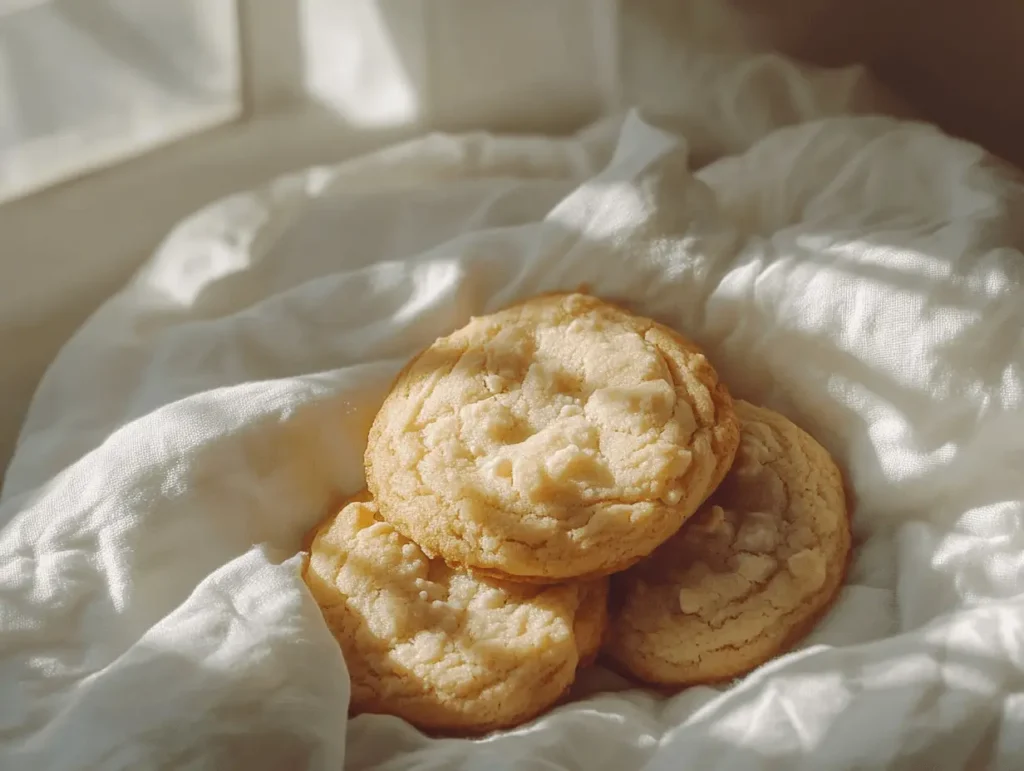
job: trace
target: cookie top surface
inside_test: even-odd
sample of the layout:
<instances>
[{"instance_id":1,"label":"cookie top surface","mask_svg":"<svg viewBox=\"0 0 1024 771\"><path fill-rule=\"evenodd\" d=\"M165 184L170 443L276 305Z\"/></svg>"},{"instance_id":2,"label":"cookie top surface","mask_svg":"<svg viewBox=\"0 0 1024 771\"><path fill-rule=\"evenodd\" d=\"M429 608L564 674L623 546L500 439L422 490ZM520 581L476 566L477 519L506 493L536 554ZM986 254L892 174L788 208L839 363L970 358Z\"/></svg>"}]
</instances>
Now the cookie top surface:
<instances>
[{"instance_id":1,"label":"cookie top surface","mask_svg":"<svg viewBox=\"0 0 1024 771\"><path fill-rule=\"evenodd\" d=\"M581 657L593 654L595 632L599 639L606 617L607 580L554 586L516 585L492 581L427 558L419 548L379 517L376 505L363 494L316 530L303 576L344 654L352 683L351 711L396 715L426 730L473 734L521 723L552 705L572 683Z\"/></svg>"},{"instance_id":2,"label":"cookie top surface","mask_svg":"<svg viewBox=\"0 0 1024 771\"><path fill-rule=\"evenodd\" d=\"M519 580L554 581L624 569L665 540L692 513L729 467L738 441L738 427L728 394L700 349L666 327L585 295L546 295L472 322L419 354L399 376L372 426L366 455L367 479L386 519L434 556Z\"/></svg>"},{"instance_id":3,"label":"cookie top surface","mask_svg":"<svg viewBox=\"0 0 1024 771\"><path fill-rule=\"evenodd\" d=\"M778 413L737 400L736 409L741 421L741 443L732 468L712 497L682 529L644 561L613 580L612 616L606 649L610 656L635 676L652 683L677 686L718 681L738 676L780 653L804 634L830 603L843 581L850 547L850 531L842 476L826 450L807 434Z\"/></svg>"}]
</instances>

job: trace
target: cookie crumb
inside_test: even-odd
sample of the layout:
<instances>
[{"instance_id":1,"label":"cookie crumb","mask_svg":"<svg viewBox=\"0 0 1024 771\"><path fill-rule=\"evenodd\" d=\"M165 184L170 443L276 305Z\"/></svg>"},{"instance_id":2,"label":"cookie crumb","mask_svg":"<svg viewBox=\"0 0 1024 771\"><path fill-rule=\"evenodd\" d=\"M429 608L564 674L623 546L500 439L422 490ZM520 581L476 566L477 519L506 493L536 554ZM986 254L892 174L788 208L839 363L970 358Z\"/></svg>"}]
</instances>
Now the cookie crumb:
<instances>
[{"instance_id":1,"label":"cookie crumb","mask_svg":"<svg viewBox=\"0 0 1024 771\"><path fill-rule=\"evenodd\" d=\"M824 584L826 577L826 562L823 554L817 549L804 549L790 556L787 561L787 566L792 576L805 585L808 590L816 591Z\"/></svg>"}]
</instances>

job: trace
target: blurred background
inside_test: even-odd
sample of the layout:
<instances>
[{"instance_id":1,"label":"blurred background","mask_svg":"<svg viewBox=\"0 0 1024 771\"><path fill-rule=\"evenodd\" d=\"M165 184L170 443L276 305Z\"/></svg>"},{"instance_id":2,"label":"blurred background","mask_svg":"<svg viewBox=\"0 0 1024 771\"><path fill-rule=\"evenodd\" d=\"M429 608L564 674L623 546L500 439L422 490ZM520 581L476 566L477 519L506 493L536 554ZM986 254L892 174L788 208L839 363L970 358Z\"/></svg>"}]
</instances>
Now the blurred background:
<instances>
[{"instance_id":1,"label":"blurred background","mask_svg":"<svg viewBox=\"0 0 1024 771\"><path fill-rule=\"evenodd\" d=\"M210 201L305 165L337 162L401 138L432 130L477 130L558 133L571 131L604 114L635 104L657 111L674 98L672 77L702 54L749 56L773 49L828 68L861 62L920 114L1024 167L1024 4L1018 0L860 0L287 0L0 0L0 351L0 468L5 467L24 411L42 371L81 321L143 261L175 222Z\"/></svg>"}]
</instances>

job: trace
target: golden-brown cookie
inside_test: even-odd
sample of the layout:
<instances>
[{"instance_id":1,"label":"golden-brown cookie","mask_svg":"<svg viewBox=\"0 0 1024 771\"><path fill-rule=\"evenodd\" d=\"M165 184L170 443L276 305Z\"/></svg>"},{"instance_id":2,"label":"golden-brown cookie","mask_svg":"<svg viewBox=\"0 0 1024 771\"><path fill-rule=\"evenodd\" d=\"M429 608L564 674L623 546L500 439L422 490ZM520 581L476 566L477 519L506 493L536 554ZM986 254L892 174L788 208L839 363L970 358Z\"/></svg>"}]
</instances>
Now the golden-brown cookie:
<instances>
[{"instance_id":1,"label":"golden-brown cookie","mask_svg":"<svg viewBox=\"0 0 1024 771\"><path fill-rule=\"evenodd\" d=\"M314 537L303 576L342 650L351 679L351 713L394 714L423 729L448 733L474 734L522 723L554 704L573 681L582 658L594 655L606 620L607 579L546 587L496 582L427 558L421 549L380 518L375 504L362 494L321 525Z\"/></svg>"},{"instance_id":2,"label":"golden-brown cookie","mask_svg":"<svg viewBox=\"0 0 1024 771\"><path fill-rule=\"evenodd\" d=\"M731 463L739 439L731 398L699 348L664 326L583 294L546 295L494 314L479 318L427 348L400 374L372 425L366 455L367 482L385 518L430 555L501 578L543 583L608 574L629 567L674 533L713 489Z\"/></svg>"},{"instance_id":3,"label":"golden-brown cookie","mask_svg":"<svg viewBox=\"0 0 1024 771\"><path fill-rule=\"evenodd\" d=\"M613 578L611 618L605 650L615 663L645 682L673 686L715 682L739 676L784 651L805 635L835 597L844 577L850 549L851 534L841 474L827 451L806 433L778 413L737 400L735 409L741 420L741 441L734 465L714 495L676 535L631 570Z\"/></svg>"},{"instance_id":4,"label":"golden-brown cookie","mask_svg":"<svg viewBox=\"0 0 1024 771\"><path fill-rule=\"evenodd\" d=\"M580 668L590 666L596 659L601 649L608 622L608 580L607 577L580 582L580 602L577 612L574 630L578 651Z\"/></svg>"}]
</instances>

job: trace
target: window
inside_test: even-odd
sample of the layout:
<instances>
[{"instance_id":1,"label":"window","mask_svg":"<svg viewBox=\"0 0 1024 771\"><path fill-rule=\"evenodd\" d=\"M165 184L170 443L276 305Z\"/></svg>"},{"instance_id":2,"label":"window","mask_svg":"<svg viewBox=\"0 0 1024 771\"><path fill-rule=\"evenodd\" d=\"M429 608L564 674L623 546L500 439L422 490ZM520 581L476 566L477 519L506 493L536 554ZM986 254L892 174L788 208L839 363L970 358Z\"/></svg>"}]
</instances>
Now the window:
<instances>
[{"instance_id":1,"label":"window","mask_svg":"<svg viewBox=\"0 0 1024 771\"><path fill-rule=\"evenodd\" d=\"M0 201L13 198L65 178L131 156L176 139L231 120L241 114L241 99L237 13L234 0L0 0Z\"/></svg>"}]
</instances>

